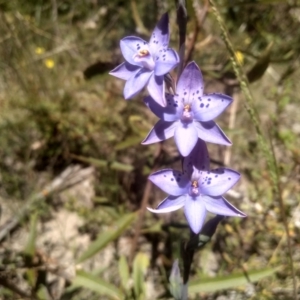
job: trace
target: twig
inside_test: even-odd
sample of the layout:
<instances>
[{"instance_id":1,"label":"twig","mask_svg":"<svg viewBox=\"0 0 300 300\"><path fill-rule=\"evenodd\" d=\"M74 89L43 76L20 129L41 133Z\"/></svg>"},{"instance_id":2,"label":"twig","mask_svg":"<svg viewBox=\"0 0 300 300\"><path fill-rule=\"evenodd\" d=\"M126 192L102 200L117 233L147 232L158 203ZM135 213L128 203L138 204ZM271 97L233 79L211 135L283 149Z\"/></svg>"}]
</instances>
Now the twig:
<instances>
[{"instance_id":1,"label":"twig","mask_svg":"<svg viewBox=\"0 0 300 300\"><path fill-rule=\"evenodd\" d=\"M53 20L51 20L53 24L55 37L55 42L57 42L59 37L59 29L57 21L58 13L58 9L56 0L51 0L52 9L51 14L51 19Z\"/></svg>"},{"instance_id":2,"label":"twig","mask_svg":"<svg viewBox=\"0 0 300 300\"><path fill-rule=\"evenodd\" d=\"M32 210L39 201L44 200L51 195L55 193L60 192L75 185L84 180L93 172L93 168L87 168L83 169L79 166L74 165L69 167L65 170L58 176L40 192L34 195L29 199L27 203L17 215L9 220L9 221L0 228L0 242L11 232L16 229L19 224L23 219L27 217Z\"/></svg>"},{"instance_id":3,"label":"twig","mask_svg":"<svg viewBox=\"0 0 300 300\"><path fill-rule=\"evenodd\" d=\"M185 60L185 64L192 59L192 56L195 49L195 45L197 40L198 35L201 30L203 26L203 24L207 15L208 9L208 1L206 0L204 5L202 9L198 1L199 0L194 0L193 3L193 7L195 11L196 18L195 27L192 39L187 48L187 52Z\"/></svg>"},{"instance_id":4,"label":"twig","mask_svg":"<svg viewBox=\"0 0 300 300\"><path fill-rule=\"evenodd\" d=\"M196 23L195 21L195 26L192 38L189 44L188 44L185 58L185 62L184 65L188 64L186 63L192 60L192 56L195 48L195 46L199 32L200 32L200 28L197 21Z\"/></svg>"},{"instance_id":5,"label":"twig","mask_svg":"<svg viewBox=\"0 0 300 300\"><path fill-rule=\"evenodd\" d=\"M135 20L136 28L138 33L143 34L147 36L149 36L150 35L148 30L145 27L141 19L138 11L136 2L135 0L131 0L131 8L133 16L134 22Z\"/></svg>"},{"instance_id":6,"label":"twig","mask_svg":"<svg viewBox=\"0 0 300 300\"><path fill-rule=\"evenodd\" d=\"M144 217L146 210L147 205L150 197L151 192L152 184L150 180L148 180L146 184L142 199L141 204L138 221L135 227L135 232L132 243L131 250L130 249L129 263L131 266L134 257L137 246L138 239L140 235L142 226L144 221ZM152 172L156 170L159 164L159 160L162 152L162 144L161 142L158 146L157 151L154 156L154 162L152 170Z\"/></svg>"}]
</instances>

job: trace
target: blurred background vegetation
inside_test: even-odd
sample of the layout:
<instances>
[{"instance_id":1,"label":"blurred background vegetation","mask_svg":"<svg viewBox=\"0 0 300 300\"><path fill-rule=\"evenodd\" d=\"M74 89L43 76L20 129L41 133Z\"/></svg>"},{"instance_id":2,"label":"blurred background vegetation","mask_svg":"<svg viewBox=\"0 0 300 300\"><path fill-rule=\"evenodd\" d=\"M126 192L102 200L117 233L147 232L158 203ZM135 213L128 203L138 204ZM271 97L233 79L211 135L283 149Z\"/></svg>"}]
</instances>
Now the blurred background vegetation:
<instances>
[{"instance_id":1,"label":"blurred background vegetation","mask_svg":"<svg viewBox=\"0 0 300 300\"><path fill-rule=\"evenodd\" d=\"M0 238L0 299L172 299L168 290L168 279L173 260L180 256L180 250L189 233L182 211L171 215L155 216L145 210L146 206L156 206L165 196L146 181L149 173L160 168L169 167L180 169L181 162L172 139L160 145L140 146L141 142L156 121L143 104L141 95L132 101L124 101L122 94L124 82L109 76L108 72L122 61L118 40L129 35L137 35L147 40L159 17L166 11L170 11L171 46L177 49L176 4L173 0L158 1L86 0L0 0ZM300 216L299 193L300 133L299 104L300 2L290 0L216 0L238 58L247 75L262 127L276 157L281 186L281 195L274 195L265 159L258 145L254 127L243 105L244 99L232 69L228 52L221 38L220 29L206 0L187 0L188 13L186 58L197 62L203 72L207 92L221 92L233 96L234 103L218 122L234 143L231 148L209 145L212 166L225 165L237 170L242 174L242 179L227 197L249 216L242 220L230 218L223 221L210 242L196 254L192 268L189 299L295 299L292 280L300 277ZM282 197L290 241L288 246L282 211L278 200ZM294 274L289 263L288 247L293 254Z\"/></svg>"}]
</instances>

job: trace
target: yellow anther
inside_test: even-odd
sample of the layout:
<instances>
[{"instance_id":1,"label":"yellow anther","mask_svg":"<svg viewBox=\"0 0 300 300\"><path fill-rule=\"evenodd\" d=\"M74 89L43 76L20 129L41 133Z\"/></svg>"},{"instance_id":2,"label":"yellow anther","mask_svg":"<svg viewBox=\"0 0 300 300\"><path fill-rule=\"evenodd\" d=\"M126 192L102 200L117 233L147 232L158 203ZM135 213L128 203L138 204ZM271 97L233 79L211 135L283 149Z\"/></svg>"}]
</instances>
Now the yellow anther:
<instances>
[{"instance_id":1,"label":"yellow anther","mask_svg":"<svg viewBox=\"0 0 300 300\"><path fill-rule=\"evenodd\" d=\"M184 107L184 111L187 112L191 111L191 107L190 104L186 104Z\"/></svg>"},{"instance_id":2,"label":"yellow anther","mask_svg":"<svg viewBox=\"0 0 300 300\"><path fill-rule=\"evenodd\" d=\"M143 49L139 51L138 54L140 57L143 57L148 55L149 53L149 51L145 49Z\"/></svg>"},{"instance_id":3,"label":"yellow anther","mask_svg":"<svg viewBox=\"0 0 300 300\"><path fill-rule=\"evenodd\" d=\"M193 182L192 180L192 187L197 188L198 188L198 181L194 180Z\"/></svg>"}]
</instances>

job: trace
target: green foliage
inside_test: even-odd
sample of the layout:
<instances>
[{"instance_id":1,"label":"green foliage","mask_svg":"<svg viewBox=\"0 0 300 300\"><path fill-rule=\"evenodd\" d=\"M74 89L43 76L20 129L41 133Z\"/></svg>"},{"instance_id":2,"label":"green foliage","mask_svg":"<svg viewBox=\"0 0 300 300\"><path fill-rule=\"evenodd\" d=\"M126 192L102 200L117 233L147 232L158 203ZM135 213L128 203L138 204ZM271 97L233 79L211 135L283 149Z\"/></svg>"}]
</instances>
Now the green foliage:
<instances>
[{"instance_id":1,"label":"green foliage","mask_svg":"<svg viewBox=\"0 0 300 300\"><path fill-rule=\"evenodd\" d=\"M0 228L1 234L15 217L20 217L19 225L1 240L0 259L0 298L6 300L23 299L140 299L169 298L168 279L172 262L177 257L188 236L188 231L181 211L170 216L157 217L146 212L142 221L137 222L148 174L159 166L171 166L180 170L181 164L171 140L164 143L157 158L158 146L146 147L139 145L156 120L139 99L124 101L122 96L123 82L109 76L108 71L122 61L119 49L119 40L126 35L141 35L146 41L159 16L166 10L170 11L171 45L175 48L178 43L174 1L126 1L13 0L0 2L1 13L0 24L0 203L1 209ZM299 61L300 35L295 34L299 27L299 4L286 1L231 1L215 0L222 28L209 12L198 31L191 57L202 69L207 91L212 90L232 94L237 107L219 121L235 146L228 149L211 145L212 164L222 164L224 155L230 158L230 166L242 173L242 179L230 200L248 214L248 219L235 221L230 218L221 223L211 241L200 240L201 251L195 257L189 289L192 299L215 299L220 295L230 298L228 290L235 290L237 297L244 299L247 295L243 287L248 282L238 266L246 265L248 278L255 286L255 294L251 298L292 299L290 285L292 276L286 254L288 249L297 249L299 242L299 201L298 190L300 153L299 138ZM84 184L76 190L76 185L68 189L75 191L68 199L58 189L49 194L44 188L70 166L76 164L82 168L93 167L93 180L89 181L93 191L90 196ZM204 11L203 1L188 1L187 51L191 45L200 13ZM147 206L154 207L162 196L156 189L150 188ZM99 62L101 66L91 78L85 77L86 70ZM299 276L299 255L293 250L295 276ZM283 211L287 217L288 231L284 228ZM239 105L246 99L247 109ZM288 232L290 236L290 247L286 241ZM238 89L240 83L245 96ZM278 205L281 197L284 206ZM225 36L225 43L218 37Z\"/></svg>"},{"instance_id":2,"label":"green foliage","mask_svg":"<svg viewBox=\"0 0 300 300\"><path fill-rule=\"evenodd\" d=\"M243 285L250 284L254 283L266 277L273 275L278 269L274 268L267 268L265 269L248 271L246 275L243 273L232 274L228 276L223 276L211 278L202 278L195 281L190 282L188 290L190 294L198 293L203 292L213 292L226 289L230 289L238 287Z\"/></svg>"},{"instance_id":3,"label":"green foliage","mask_svg":"<svg viewBox=\"0 0 300 300\"><path fill-rule=\"evenodd\" d=\"M122 299L122 294L120 290L119 291L117 287L105 282L100 278L91 274L82 271L78 271L73 281L73 286L76 287L81 287L86 288L95 292L100 295L105 295L109 296L110 299Z\"/></svg>"},{"instance_id":4,"label":"green foliage","mask_svg":"<svg viewBox=\"0 0 300 300\"><path fill-rule=\"evenodd\" d=\"M132 214L128 214L124 215L117 221L113 224L111 229L106 230L98 236L96 240L90 244L89 248L78 258L77 263L80 263L90 258L97 253L111 242L113 241L125 231L130 224L134 221L136 217L136 213L130 213Z\"/></svg>"},{"instance_id":5,"label":"green foliage","mask_svg":"<svg viewBox=\"0 0 300 300\"><path fill-rule=\"evenodd\" d=\"M130 274L129 273L129 266L125 256L121 256L119 260L119 264L118 267L121 283L123 290L128 291L130 286L129 285Z\"/></svg>"},{"instance_id":6,"label":"green foliage","mask_svg":"<svg viewBox=\"0 0 300 300\"><path fill-rule=\"evenodd\" d=\"M146 254L139 252L135 257L133 264L133 281L134 287L135 299L143 299L146 297L145 292L145 282L144 278L146 273L146 271L149 265L149 258Z\"/></svg>"},{"instance_id":7,"label":"green foliage","mask_svg":"<svg viewBox=\"0 0 300 300\"><path fill-rule=\"evenodd\" d=\"M37 229L37 225L38 217L37 213L35 213L31 216L30 220L29 237L26 245L24 250L24 254L32 258L33 258L34 254L35 254L36 246Z\"/></svg>"}]
</instances>

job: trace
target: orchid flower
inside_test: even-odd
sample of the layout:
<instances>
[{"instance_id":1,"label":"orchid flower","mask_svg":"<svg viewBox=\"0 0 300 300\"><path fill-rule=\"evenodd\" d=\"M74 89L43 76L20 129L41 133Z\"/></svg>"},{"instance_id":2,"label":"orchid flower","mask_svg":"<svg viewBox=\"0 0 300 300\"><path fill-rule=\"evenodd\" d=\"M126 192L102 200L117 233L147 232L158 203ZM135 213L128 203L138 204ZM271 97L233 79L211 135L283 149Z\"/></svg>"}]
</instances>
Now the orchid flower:
<instances>
[{"instance_id":1,"label":"orchid flower","mask_svg":"<svg viewBox=\"0 0 300 300\"><path fill-rule=\"evenodd\" d=\"M165 96L165 90L164 75L173 69L179 62L178 54L172 49L168 48L169 40L169 22L168 15L166 12L161 18L154 30L150 39L149 43L138 37L130 36L122 39L120 42L121 51L126 61L110 72L110 74L126 81L124 89L124 98L127 99L132 98L146 86L150 95L159 105L164 106L166 105Z\"/></svg>"},{"instance_id":2,"label":"orchid flower","mask_svg":"<svg viewBox=\"0 0 300 300\"><path fill-rule=\"evenodd\" d=\"M203 78L200 70L195 62L190 62L183 71L179 79L175 95L166 94L167 105L165 108L158 105L151 96L145 97L144 101L153 113L161 119L154 126L142 144L150 144L164 140L174 136L175 142L180 153L184 157L190 154L197 142L198 138L208 142L224 145L231 145L230 141L219 127L213 120L215 118L225 110L227 106L231 104L232 98L226 95L216 93L204 95L203 92L204 87Z\"/></svg>"},{"instance_id":3,"label":"orchid flower","mask_svg":"<svg viewBox=\"0 0 300 300\"><path fill-rule=\"evenodd\" d=\"M147 208L154 213L166 213L174 211L180 208L184 207L184 212L191 229L196 234L200 232L206 217L207 211L218 215L244 217L247 216L231 204L222 196L225 193L239 180L240 174L233 170L226 168L220 168L209 171L209 158L206 145L200 138L190 155L185 158L183 164L183 173L172 169L167 169L156 172L148 177L151 181L165 192L170 195L160 203L156 209Z\"/></svg>"}]
</instances>

